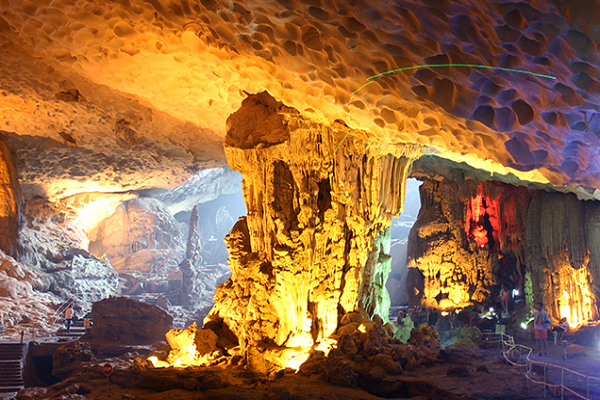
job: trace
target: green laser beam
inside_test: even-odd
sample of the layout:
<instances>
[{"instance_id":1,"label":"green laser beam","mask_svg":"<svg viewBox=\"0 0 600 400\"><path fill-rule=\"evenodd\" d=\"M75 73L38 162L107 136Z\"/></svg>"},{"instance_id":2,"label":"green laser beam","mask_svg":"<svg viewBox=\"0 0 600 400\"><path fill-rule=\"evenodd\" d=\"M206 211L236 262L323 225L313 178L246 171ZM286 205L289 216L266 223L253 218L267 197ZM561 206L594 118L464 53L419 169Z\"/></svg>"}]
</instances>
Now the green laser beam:
<instances>
[{"instance_id":1,"label":"green laser beam","mask_svg":"<svg viewBox=\"0 0 600 400\"><path fill-rule=\"evenodd\" d=\"M529 71L509 68L490 66L486 65L474 64L434 64L418 65L407 67L400 68L384 72L371 76L367 78L368 82L350 94L352 96L357 93L364 88L375 81L373 79L386 75L398 72L417 69L422 68L431 68L454 67L465 67L485 69L489 69L528 74L535 76L551 79L558 79L554 76L542 74Z\"/></svg>"},{"instance_id":2,"label":"green laser beam","mask_svg":"<svg viewBox=\"0 0 600 400\"><path fill-rule=\"evenodd\" d=\"M474 68L491 69L504 71L511 72L523 73L545 78L552 79L557 79L555 76L547 75L524 70L515 69L500 67L484 65L476 64L429 64L427 65L418 65L409 67L405 67L388 71L378 74L372 76L366 79L371 80L378 77L389 74L397 72L421 68L429 68L452 67L467 67ZM359 90L363 88L361 87Z\"/></svg>"},{"instance_id":3,"label":"green laser beam","mask_svg":"<svg viewBox=\"0 0 600 400\"><path fill-rule=\"evenodd\" d=\"M528 74L535 76L551 79L557 79L557 77L549 75L541 74L529 71L509 68L491 66L476 64L455 64L449 63L447 64L435 64L417 65L409 67L404 67L380 73L367 78L368 82L353 92L352 92L348 103L350 103L354 95L367 86L375 82L373 79L386 75L398 72L423 68L459 67L479 68L484 69L489 69ZM334 152L336 153L349 134L346 134Z\"/></svg>"},{"instance_id":4,"label":"green laser beam","mask_svg":"<svg viewBox=\"0 0 600 400\"><path fill-rule=\"evenodd\" d=\"M337 147L334 153L335 154L336 154L338 150L345 140L349 134L349 131L344 137Z\"/></svg>"}]
</instances>

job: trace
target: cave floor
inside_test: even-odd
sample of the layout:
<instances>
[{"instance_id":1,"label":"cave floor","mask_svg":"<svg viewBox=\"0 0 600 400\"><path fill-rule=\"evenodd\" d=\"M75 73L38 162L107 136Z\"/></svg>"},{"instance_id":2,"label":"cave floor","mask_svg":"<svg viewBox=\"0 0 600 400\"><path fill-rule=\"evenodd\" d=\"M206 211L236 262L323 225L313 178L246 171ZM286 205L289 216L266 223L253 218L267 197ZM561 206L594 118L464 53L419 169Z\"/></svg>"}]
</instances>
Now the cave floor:
<instances>
[{"instance_id":1,"label":"cave floor","mask_svg":"<svg viewBox=\"0 0 600 400\"><path fill-rule=\"evenodd\" d=\"M48 388L32 388L21 391L18 400L59 398L84 400L93 399L166 400L217 399L256 400L260 399L279 400L337 399L352 400L371 400L383 398L398 398L418 400L532 399L541 398L544 391L528 382L519 368L508 366L503 360L501 351L496 348L480 349L475 356L466 357L460 361L437 363L408 371L398 376L389 376L369 386L362 382L362 387L345 387L333 385L318 375L307 375L288 373L273 379L250 374L240 367L230 368L211 367L180 369L150 369L135 367L132 359L127 356L88 363L63 381ZM109 386L101 371L101 366L107 361L116 367ZM468 376L448 376L448 369L461 366ZM489 372L476 371L484 365ZM15 399L14 395L3 399Z\"/></svg>"},{"instance_id":2,"label":"cave floor","mask_svg":"<svg viewBox=\"0 0 600 400\"><path fill-rule=\"evenodd\" d=\"M342 387L331 384L320 376L289 373L274 379L256 376L230 368L225 369L217 367L176 370L169 373L165 370L140 370L132 367L133 358L104 359L86 365L82 370L83 374L77 373L49 388L34 392L36 388L26 389L32 397L20 395L18 399L37 399L56 398L99 399L163 400L178 399L229 399L250 400L259 399L288 400L328 399L369 400L384 398L400 398L417 400L458 399L542 399L544 394L542 385L531 383L526 379L524 368L506 365L500 347L481 348L476 354L465 355L464 359L430 365L407 371L396 377L389 376L376 384L380 388L362 387ZM556 345L548 341L548 356L538 356L536 341L519 339L518 343L533 349L531 359L535 362L533 380L543 380L543 363L552 364L547 369L547 378L550 383L561 384L561 367L565 368L564 383L569 387L576 389L583 395L586 390L586 379L568 371L575 371L583 375L598 377L598 381L591 379L589 387L593 399L600 391L600 348L579 345L569 342L567 349L567 358L563 360L563 347L561 342ZM164 389L154 384L152 389L132 386L124 383L141 372L147 379L164 380ZM101 366L108 361L117 367L109 385L100 372ZM207 382L212 379L220 383L202 388L186 389L186 381L197 380ZM463 367L463 375L448 375L449 368ZM560 388L548 391L548 398L560 395ZM0 394L1 400L16 399L14 394ZM477 371L483 367L489 372ZM394 388L402 387L401 392Z\"/></svg>"}]
</instances>

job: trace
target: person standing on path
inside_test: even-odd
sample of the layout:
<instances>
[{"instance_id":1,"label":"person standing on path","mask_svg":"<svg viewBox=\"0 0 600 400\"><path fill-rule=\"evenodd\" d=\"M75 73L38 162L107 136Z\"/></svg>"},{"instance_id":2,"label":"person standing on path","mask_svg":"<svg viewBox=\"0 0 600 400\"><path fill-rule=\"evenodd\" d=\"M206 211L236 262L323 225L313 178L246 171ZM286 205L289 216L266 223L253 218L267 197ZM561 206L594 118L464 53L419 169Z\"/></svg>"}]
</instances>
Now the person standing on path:
<instances>
[{"instance_id":1,"label":"person standing on path","mask_svg":"<svg viewBox=\"0 0 600 400\"><path fill-rule=\"evenodd\" d=\"M70 329L72 321L73 315L73 309L71 304L69 304L65 311L66 329L68 334L69 332L70 334Z\"/></svg>"},{"instance_id":2,"label":"person standing on path","mask_svg":"<svg viewBox=\"0 0 600 400\"><path fill-rule=\"evenodd\" d=\"M538 356L542 356L542 347L543 349L543 355L547 357L547 341L548 333L547 335L548 325L551 322L546 311L545 311L541 302L536 304L536 310L531 315L534 319L534 329L535 339L537 340L539 352Z\"/></svg>"}]
</instances>

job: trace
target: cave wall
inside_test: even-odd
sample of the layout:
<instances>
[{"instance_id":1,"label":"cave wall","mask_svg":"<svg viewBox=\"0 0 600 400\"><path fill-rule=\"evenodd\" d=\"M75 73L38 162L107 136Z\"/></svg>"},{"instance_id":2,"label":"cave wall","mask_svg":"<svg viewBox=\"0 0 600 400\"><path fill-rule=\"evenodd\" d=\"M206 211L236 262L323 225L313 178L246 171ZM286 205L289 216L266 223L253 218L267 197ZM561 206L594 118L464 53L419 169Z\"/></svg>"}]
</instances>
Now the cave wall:
<instances>
[{"instance_id":1,"label":"cave wall","mask_svg":"<svg viewBox=\"0 0 600 400\"><path fill-rule=\"evenodd\" d=\"M600 203L593 201L579 201L575 195L534 190L496 182L467 179L462 182L446 179L439 180L429 179L420 188L422 207L408 242L409 274L407 286L410 305L420 304L441 309L454 309L477 303L493 305L502 285L523 291L527 274L532 283L533 299L544 303L553 318L567 317L571 323L578 324L597 317L596 298L600 293L599 277L600 271L598 241L600 237Z\"/></svg>"},{"instance_id":2,"label":"cave wall","mask_svg":"<svg viewBox=\"0 0 600 400\"><path fill-rule=\"evenodd\" d=\"M150 198L138 198L123 202L112 215L101 222L98 226L96 233L90 242L89 247L91 253L98 257L107 256L115 270L120 272L127 271L157 272L168 266L176 267L183 258L185 251L183 235L177 222L172 215L160 201Z\"/></svg>"},{"instance_id":3,"label":"cave wall","mask_svg":"<svg viewBox=\"0 0 600 400\"><path fill-rule=\"evenodd\" d=\"M20 246L18 241L18 237L21 202L21 196L17 173L11 151L6 144L2 136L0 136L0 249L8 255L17 258L20 252Z\"/></svg>"},{"instance_id":4,"label":"cave wall","mask_svg":"<svg viewBox=\"0 0 600 400\"><path fill-rule=\"evenodd\" d=\"M600 233L597 216L600 210L600 204L595 201L579 201L574 195L541 192L533 198L527 216L525 251L525 260L531 273L535 301L544 302L551 316L566 317L571 322L582 322L599 317L595 299L600 295L598 280L600 276L598 240Z\"/></svg>"},{"instance_id":5,"label":"cave wall","mask_svg":"<svg viewBox=\"0 0 600 400\"><path fill-rule=\"evenodd\" d=\"M241 109L229 117L226 150L229 165L243 174L243 189L248 215L238 221L226 239L230 255L231 278L216 290L215 306L205 321L221 320L235 333L243 346L253 343L263 342L290 347L309 346L334 333L342 315L354 311L363 311L372 316L378 314L386 320L389 301L385 283L390 270L389 231L392 215L401 212L405 183L411 163L419 151L409 146L379 144L374 147L362 140L361 132L351 130L341 124L323 125L303 119L295 112L263 93L245 100Z\"/></svg>"},{"instance_id":6,"label":"cave wall","mask_svg":"<svg viewBox=\"0 0 600 400\"><path fill-rule=\"evenodd\" d=\"M409 304L421 304L442 309L461 308L473 303L484 303L492 297L494 288L499 284L497 279L502 255L508 253L516 254L517 260L522 258L523 229L529 197L528 189L498 183L467 180L462 183L449 180L426 180L420 188L422 208L410 235L408 244L409 274L407 285Z\"/></svg>"}]
</instances>

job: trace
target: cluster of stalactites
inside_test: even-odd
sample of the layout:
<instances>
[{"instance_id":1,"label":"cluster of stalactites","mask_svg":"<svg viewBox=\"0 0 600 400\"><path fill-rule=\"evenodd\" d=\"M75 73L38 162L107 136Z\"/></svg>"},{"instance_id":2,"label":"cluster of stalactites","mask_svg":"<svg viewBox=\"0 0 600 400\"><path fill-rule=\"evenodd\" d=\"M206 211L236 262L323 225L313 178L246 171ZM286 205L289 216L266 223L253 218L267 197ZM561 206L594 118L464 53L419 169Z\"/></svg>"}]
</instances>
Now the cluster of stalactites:
<instances>
[{"instance_id":1,"label":"cluster of stalactites","mask_svg":"<svg viewBox=\"0 0 600 400\"><path fill-rule=\"evenodd\" d=\"M364 135L339 124L327 126L302 119L294 112L289 112L280 104L254 95L227 121L231 134L226 141L226 153L230 166L244 174L243 188L248 216L235 227L228 239L232 277L217 292L215 299L217 303L208 319L221 318L236 334L242 343L260 340L290 347L307 347L335 333L341 313L363 310L371 315L380 314L386 320L389 300L385 286L389 269L389 235L385 235L393 214L398 214L402 208L404 188L412 159L418 155L419 149L401 145L372 145L362 140ZM262 117L253 119L244 116L251 112Z\"/></svg>"}]
</instances>

